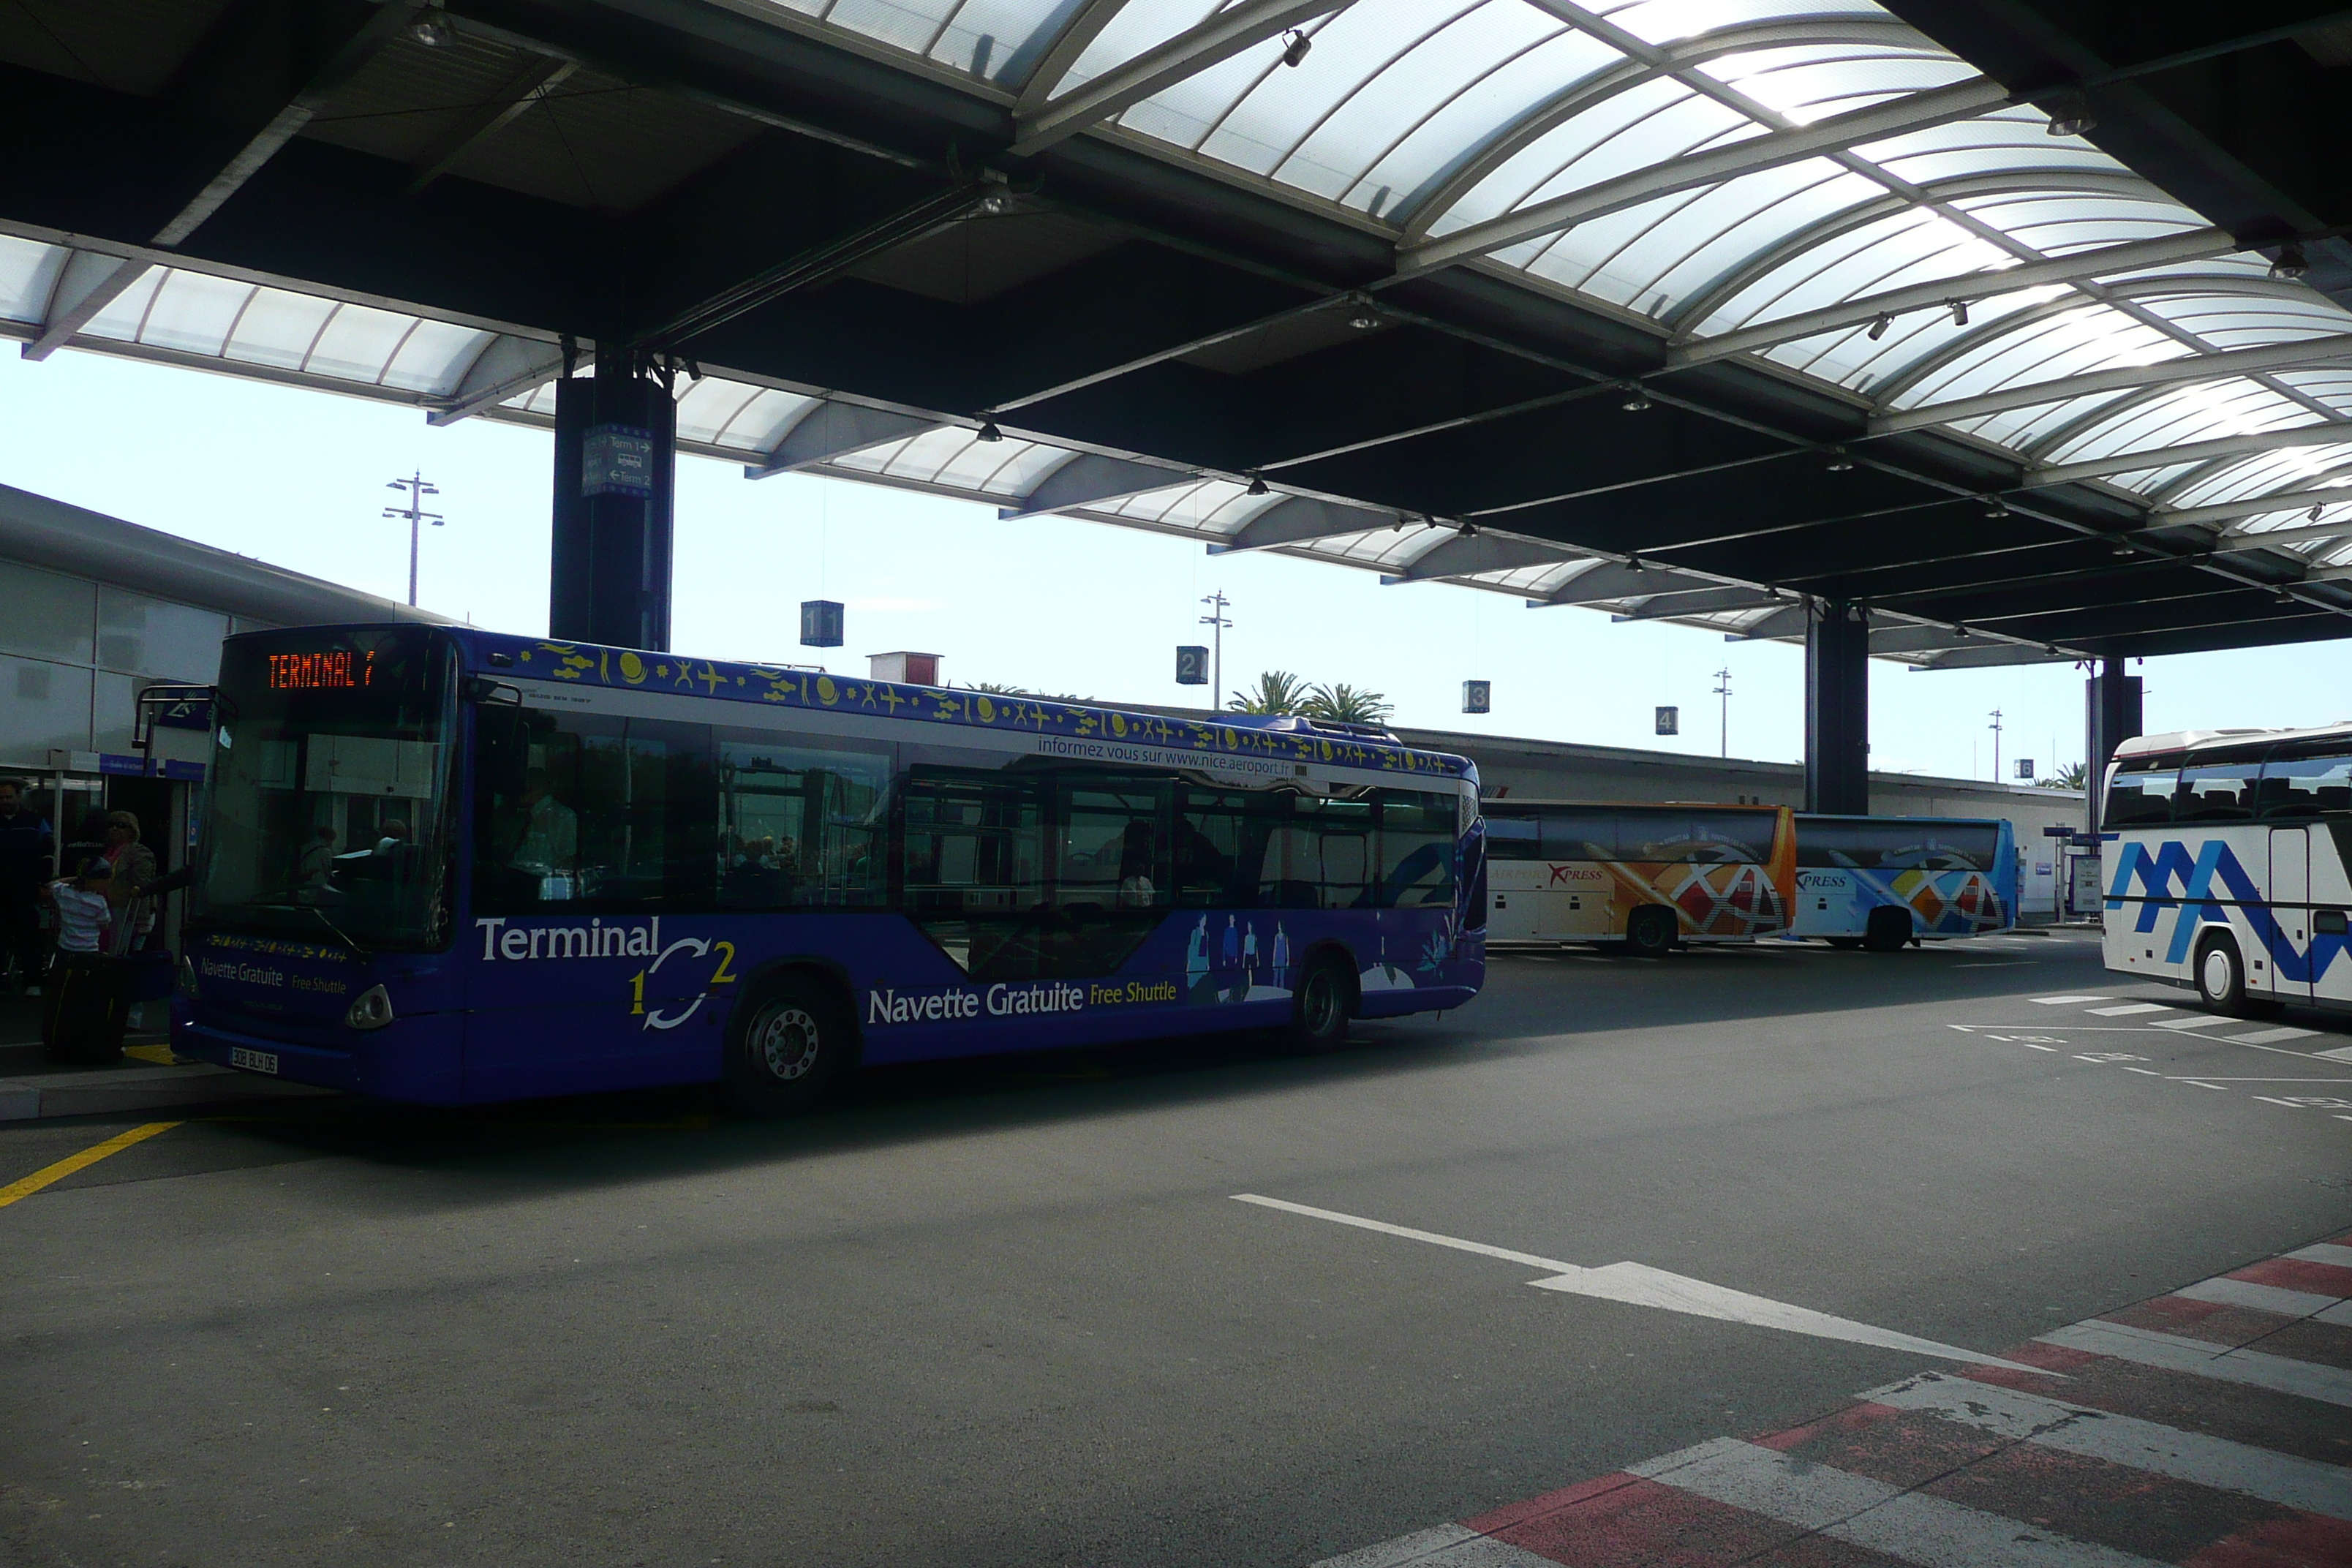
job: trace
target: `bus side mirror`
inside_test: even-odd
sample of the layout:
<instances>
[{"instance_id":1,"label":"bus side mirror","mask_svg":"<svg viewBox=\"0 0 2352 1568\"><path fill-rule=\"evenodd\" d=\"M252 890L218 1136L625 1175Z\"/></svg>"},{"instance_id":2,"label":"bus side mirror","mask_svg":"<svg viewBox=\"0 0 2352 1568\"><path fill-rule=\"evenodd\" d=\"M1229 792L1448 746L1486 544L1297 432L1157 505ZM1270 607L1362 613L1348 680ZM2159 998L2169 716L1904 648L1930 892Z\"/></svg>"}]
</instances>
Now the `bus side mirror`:
<instances>
[{"instance_id":1,"label":"bus side mirror","mask_svg":"<svg viewBox=\"0 0 2352 1568\"><path fill-rule=\"evenodd\" d=\"M479 675L467 677L461 687L466 700L478 704L519 707L522 706L522 695L518 688Z\"/></svg>"}]
</instances>

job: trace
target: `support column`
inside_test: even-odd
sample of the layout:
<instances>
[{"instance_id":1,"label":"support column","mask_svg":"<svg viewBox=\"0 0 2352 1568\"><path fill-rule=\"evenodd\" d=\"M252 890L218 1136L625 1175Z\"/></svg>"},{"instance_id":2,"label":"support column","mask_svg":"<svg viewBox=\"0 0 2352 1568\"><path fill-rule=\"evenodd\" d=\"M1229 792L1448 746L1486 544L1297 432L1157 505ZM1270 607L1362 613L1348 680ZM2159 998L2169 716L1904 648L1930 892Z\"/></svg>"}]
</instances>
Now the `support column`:
<instances>
[{"instance_id":1,"label":"support column","mask_svg":"<svg viewBox=\"0 0 2352 1568\"><path fill-rule=\"evenodd\" d=\"M1806 651L1806 809L1812 813L1868 816L1868 616L1864 608L1839 601L1810 601Z\"/></svg>"},{"instance_id":2,"label":"support column","mask_svg":"<svg viewBox=\"0 0 2352 1568\"><path fill-rule=\"evenodd\" d=\"M551 637L665 652L670 646L671 583L676 405L667 387L641 359L618 344L598 344L593 377L566 376L557 382L550 628Z\"/></svg>"},{"instance_id":3,"label":"support column","mask_svg":"<svg viewBox=\"0 0 2352 1568\"><path fill-rule=\"evenodd\" d=\"M2098 672L2086 681L2086 827L2094 833L2101 829L2100 815L2105 773L2121 742L2143 733L2142 679L2124 676L2122 659L2102 659Z\"/></svg>"}]
</instances>

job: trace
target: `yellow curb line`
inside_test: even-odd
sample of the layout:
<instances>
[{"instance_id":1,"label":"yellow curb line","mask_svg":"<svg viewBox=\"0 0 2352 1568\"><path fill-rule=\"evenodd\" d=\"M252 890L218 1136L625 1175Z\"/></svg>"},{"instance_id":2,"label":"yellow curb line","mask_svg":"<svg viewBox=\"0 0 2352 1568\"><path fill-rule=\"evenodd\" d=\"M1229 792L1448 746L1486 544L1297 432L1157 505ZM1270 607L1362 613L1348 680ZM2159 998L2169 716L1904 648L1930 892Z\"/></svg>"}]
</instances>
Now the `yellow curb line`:
<instances>
[{"instance_id":1,"label":"yellow curb line","mask_svg":"<svg viewBox=\"0 0 2352 1568\"><path fill-rule=\"evenodd\" d=\"M163 1121L141 1125L69 1156L0 1189L0 1208L12 1205L79 1171L178 1125L180 1121Z\"/></svg>"}]
</instances>

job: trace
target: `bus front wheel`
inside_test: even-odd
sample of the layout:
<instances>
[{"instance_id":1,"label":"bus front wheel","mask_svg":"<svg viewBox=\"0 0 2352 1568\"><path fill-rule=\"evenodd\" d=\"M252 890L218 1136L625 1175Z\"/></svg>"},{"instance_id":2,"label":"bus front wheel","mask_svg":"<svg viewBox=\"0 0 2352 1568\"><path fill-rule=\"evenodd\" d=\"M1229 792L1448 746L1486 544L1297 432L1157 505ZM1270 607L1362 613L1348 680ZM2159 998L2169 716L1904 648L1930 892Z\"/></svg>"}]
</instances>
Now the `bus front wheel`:
<instances>
[{"instance_id":1,"label":"bus front wheel","mask_svg":"<svg viewBox=\"0 0 2352 1568\"><path fill-rule=\"evenodd\" d=\"M2233 938L2219 932L2206 936L2199 945L2195 963L2195 979L2200 1000L2212 1011L2230 1016L2250 1016L2257 1008L2245 991L2243 962Z\"/></svg>"},{"instance_id":2,"label":"bus front wheel","mask_svg":"<svg viewBox=\"0 0 2352 1568\"><path fill-rule=\"evenodd\" d=\"M835 987L807 974L788 973L763 982L740 1004L731 1028L724 1078L729 1099L736 1109L752 1115L771 1116L795 1112L815 1104L855 1050L850 1011Z\"/></svg>"},{"instance_id":3,"label":"bus front wheel","mask_svg":"<svg viewBox=\"0 0 2352 1568\"><path fill-rule=\"evenodd\" d=\"M1336 954L1327 953L1310 959L1295 994L1292 1035L1300 1046L1314 1051L1335 1050L1345 1045L1354 994L1353 973Z\"/></svg>"},{"instance_id":4,"label":"bus front wheel","mask_svg":"<svg viewBox=\"0 0 2352 1568\"><path fill-rule=\"evenodd\" d=\"M1671 951L1677 932L1677 922L1672 910L1655 905L1646 905L1633 910L1627 920L1626 950L1633 955L1646 957L1664 957Z\"/></svg>"}]
</instances>

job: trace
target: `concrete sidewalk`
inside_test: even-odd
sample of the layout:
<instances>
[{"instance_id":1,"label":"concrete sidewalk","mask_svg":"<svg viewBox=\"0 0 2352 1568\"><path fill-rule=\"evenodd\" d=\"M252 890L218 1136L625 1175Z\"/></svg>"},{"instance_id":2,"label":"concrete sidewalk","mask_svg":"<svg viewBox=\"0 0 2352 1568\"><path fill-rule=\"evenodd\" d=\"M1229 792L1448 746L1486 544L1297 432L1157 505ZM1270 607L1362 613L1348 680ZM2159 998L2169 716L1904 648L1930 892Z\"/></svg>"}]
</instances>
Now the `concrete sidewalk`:
<instances>
[{"instance_id":1,"label":"concrete sidewalk","mask_svg":"<svg viewBox=\"0 0 2352 1568\"><path fill-rule=\"evenodd\" d=\"M126 1034L126 1058L116 1065L68 1067L52 1062L39 1042L41 1001L37 996L0 995L0 1121L135 1111L240 1100L331 1092L173 1057L163 1028L132 1029ZM165 1003L149 1003L140 1022L163 1020Z\"/></svg>"}]
</instances>

